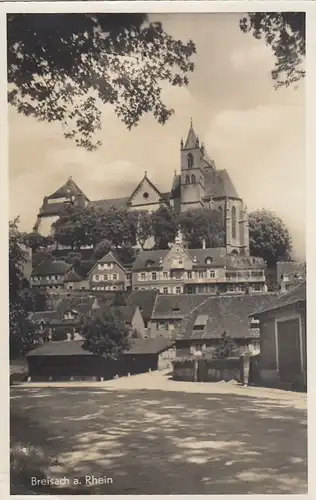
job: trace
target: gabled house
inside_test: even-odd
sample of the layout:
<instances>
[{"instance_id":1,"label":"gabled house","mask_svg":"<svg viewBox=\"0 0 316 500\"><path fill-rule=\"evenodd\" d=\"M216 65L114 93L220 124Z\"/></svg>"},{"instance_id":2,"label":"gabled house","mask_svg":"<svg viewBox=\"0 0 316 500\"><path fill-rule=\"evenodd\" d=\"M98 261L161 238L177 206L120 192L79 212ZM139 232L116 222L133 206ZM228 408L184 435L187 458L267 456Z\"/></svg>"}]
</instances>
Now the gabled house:
<instances>
[{"instance_id":1,"label":"gabled house","mask_svg":"<svg viewBox=\"0 0 316 500\"><path fill-rule=\"evenodd\" d=\"M136 334L138 338L143 338L146 336L145 327L142 315L138 306L127 305L125 306L112 306L111 308L114 312L118 313L127 326L131 331L131 332Z\"/></svg>"},{"instance_id":2,"label":"gabled house","mask_svg":"<svg viewBox=\"0 0 316 500\"><path fill-rule=\"evenodd\" d=\"M73 268L73 265L65 262L61 260L55 260L53 261L47 261L43 262L37 267L32 271L31 278L31 286L44 288L48 290L59 290L64 288L65 279L70 270Z\"/></svg>"},{"instance_id":3,"label":"gabled house","mask_svg":"<svg viewBox=\"0 0 316 500\"><path fill-rule=\"evenodd\" d=\"M90 289L96 291L126 291L130 286L127 270L125 268L114 255L112 251L110 251L95 264L90 270L88 274L89 284Z\"/></svg>"},{"instance_id":4,"label":"gabled house","mask_svg":"<svg viewBox=\"0 0 316 500\"><path fill-rule=\"evenodd\" d=\"M150 323L158 294L158 290L147 290L143 291L139 290L131 293L127 298L127 305L138 306L142 315L144 323L146 329L150 329Z\"/></svg>"},{"instance_id":5,"label":"gabled house","mask_svg":"<svg viewBox=\"0 0 316 500\"><path fill-rule=\"evenodd\" d=\"M262 382L269 385L286 385L292 388L306 388L307 384L307 364L306 341L306 282L301 283L287 293L280 295L271 302L265 307L254 309L252 312L253 317L259 321L260 335L260 377Z\"/></svg>"},{"instance_id":6,"label":"gabled house","mask_svg":"<svg viewBox=\"0 0 316 500\"><path fill-rule=\"evenodd\" d=\"M157 338L161 337L164 338L175 339L179 327L182 321L187 315L209 299L209 295L197 295L183 294L176 297L171 295L158 295L155 304L150 324L150 338Z\"/></svg>"},{"instance_id":7,"label":"gabled house","mask_svg":"<svg viewBox=\"0 0 316 500\"><path fill-rule=\"evenodd\" d=\"M250 315L254 310L262 308L268 305L275 299L276 295L270 294L264 295L248 295L230 296L210 297L199 305L186 314L177 330L176 340L177 356L188 356L192 350L202 350L210 354L215 350L221 338L224 333L234 340L240 354L247 350L258 352L260 344L260 325L257 319Z\"/></svg>"},{"instance_id":8,"label":"gabled house","mask_svg":"<svg viewBox=\"0 0 316 500\"><path fill-rule=\"evenodd\" d=\"M265 264L263 259L248 256L228 255L224 247L213 248L191 249L184 248L181 243L176 242L169 250L158 250L140 251L133 265L133 290L157 289L161 294L202 294L239 293L249 291L253 293L262 293L266 292L265 281Z\"/></svg>"}]
</instances>

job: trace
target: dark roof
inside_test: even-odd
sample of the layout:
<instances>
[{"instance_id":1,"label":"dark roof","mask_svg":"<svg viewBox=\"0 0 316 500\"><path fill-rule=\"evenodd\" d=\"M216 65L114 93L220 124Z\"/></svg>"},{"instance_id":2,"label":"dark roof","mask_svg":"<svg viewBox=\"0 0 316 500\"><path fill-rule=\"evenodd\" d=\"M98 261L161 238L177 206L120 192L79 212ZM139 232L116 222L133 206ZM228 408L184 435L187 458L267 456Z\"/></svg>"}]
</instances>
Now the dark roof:
<instances>
[{"instance_id":1,"label":"dark roof","mask_svg":"<svg viewBox=\"0 0 316 500\"><path fill-rule=\"evenodd\" d=\"M128 305L138 306L141 312L143 319L148 322L151 318L153 313L155 302L158 295L158 290L140 290L134 292L128 297L127 302Z\"/></svg>"},{"instance_id":2,"label":"dark roof","mask_svg":"<svg viewBox=\"0 0 316 500\"><path fill-rule=\"evenodd\" d=\"M195 267L203 266L204 267L209 265L211 267L217 267L215 266L224 267L225 264L227 252L225 247L216 247L218 248L194 249L188 249L186 250L192 259L196 258L196 262L193 263ZM209 257L211 260L210 264L205 263Z\"/></svg>"},{"instance_id":3,"label":"dark roof","mask_svg":"<svg viewBox=\"0 0 316 500\"><path fill-rule=\"evenodd\" d=\"M146 250L139 252L133 265L133 270L140 270L150 268L157 268L161 265L159 263L160 259L165 257L165 255L170 251L168 250ZM152 264L150 265L146 265L150 263L152 262Z\"/></svg>"},{"instance_id":4,"label":"dark roof","mask_svg":"<svg viewBox=\"0 0 316 500\"><path fill-rule=\"evenodd\" d=\"M120 198L108 199L92 201L90 202L90 206L92 206L97 209L101 209L105 211L107 211L111 208L117 208L115 209L121 208L125 208L129 199L129 197L122 197Z\"/></svg>"},{"instance_id":5,"label":"dark roof","mask_svg":"<svg viewBox=\"0 0 316 500\"><path fill-rule=\"evenodd\" d=\"M224 267L225 263L226 253L225 247L216 247L218 248L195 249L184 249L191 258L195 267L203 266L204 267L208 266L213 267ZM157 269L161 267L160 259L163 259L169 253L170 249L166 250L146 250L139 252L139 253L133 265L133 270ZM209 256L211 261L208 265L206 261ZM196 256L196 262L193 260Z\"/></svg>"},{"instance_id":6,"label":"dark roof","mask_svg":"<svg viewBox=\"0 0 316 500\"><path fill-rule=\"evenodd\" d=\"M52 320L57 320L60 318L57 312L55 311L43 311L39 312L35 312L30 315L30 320L34 323L39 323L42 321L46 323L51 323Z\"/></svg>"},{"instance_id":7,"label":"dark roof","mask_svg":"<svg viewBox=\"0 0 316 500\"><path fill-rule=\"evenodd\" d=\"M154 310L152 316L152 320L161 319L169 319L167 318L181 319L210 298L210 296L205 294L199 294L195 295L191 294L183 294L179 295L158 295L155 304Z\"/></svg>"},{"instance_id":8,"label":"dark roof","mask_svg":"<svg viewBox=\"0 0 316 500\"><path fill-rule=\"evenodd\" d=\"M285 307L299 303L306 302L306 282L298 285L291 290L287 293L280 295L275 299L263 307L258 308L253 310L253 315L258 316L264 313L279 309Z\"/></svg>"},{"instance_id":9,"label":"dark roof","mask_svg":"<svg viewBox=\"0 0 316 500\"><path fill-rule=\"evenodd\" d=\"M191 123L187 138L184 147L184 149L194 149L196 146L197 140L197 136L193 128L193 127L192 123Z\"/></svg>"},{"instance_id":10,"label":"dark roof","mask_svg":"<svg viewBox=\"0 0 316 500\"><path fill-rule=\"evenodd\" d=\"M250 321L249 317L253 311L270 303L274 298L272 294L260 295L244 295L237 296L229 296L211 297L183 319L179 328L177 339L201 339L220 338L225 331L231 338L247 338L251 336L249 332ZM194 330L194 326L198 317L205 315L208 317L205 328Z\"/></svg>"},{"instance_id":11,"label":"dark roof","mask_svg":"<svg viewBox=\"0 0 316 500\"><path fill-rule=\"evenodd\" d=\"M27 355L27 357L40 356L62 356L85 355L93 355L89 351L82 349L83 342L82 340L72 341L66 341L53 341L45 343L34 349L30 351Z\"/></svg>"},{"instance_id":12,"label":"dark roof","mask_svg":"<svg viewBox=\"0 0 316 500\"><path fill-rule=\"evenodd\" d=\"M70 195L78 196L79 195L84 195L86 199L87 199L83 192L73 180L70 176L65 184L61 186L58 190L53 193L53 194L47 197L50 199L56 199L64 197L68 197Z\"/></svg>"},{"instance_id":13,"label":"dark roof","mask_svg":"<svg viewBox=\"0 0 316 500\"><path fill-rule=\"evenodd\" d=\"M227 171L225 170L216 170L218 171L210 170L204 170L205 196L211 196L215 198L226 197L240 199Z\"/></svg>"},{"instance_id":14,"label":"dark roof","mask_svg":"<svg viewBox=\"0 0 316 500\"><path fill-rule=\"evenodd\" d=\"M73 341L56 341L45 343L34 349L27 354L27 357L40 356L64 356L87 355L92 355L92 353L82 348L83 342L85 342L81 340ZM132 339L131 342L130 348L125 351L125 354L129 355L148 354L158 354L172 347L175 343L169 340L160 338L162 339Z\"/></svg>"},{"instance_id":15,"label":"dark roof","mask_svg":"<svg viewBox=\"0 0 316 500\"><path fill-rule=\"evenodd\" d=\"M176 343L168 339L159 338L155 339L132 339L130 349L125 352L126 355L147 354L158 354L172 347Z\"/></svg>"},{"instance_id":16,"label":"dark roof","mask_svg":"<svg viewBox=\"0 0 316 500\"><path fill-rule=\"evenodd\" d=\"M135 312L137 306L131 305L128 305L124 306L113 306L110 308L114 311L112 312L117 312L126 323L131 323L133 319Z\"/></svg>"},{"instance_id":17,"label":"dark roof","mask_svg":"<svg viewBox=\"0 0 316 500\"><path fill-rule=\"evenodd\" d=\"M64 280L66 282L78 282L83 280L82 276L78 276L80 275L75 271L72 269L70 269L66 274Z\"/></svg>"},{"instance_id":18,"label":"dark roof","mask_svg":"<svg viewBox=\"0 0 316 500\"><path fill-rule=\"evenodd\" d=\"M180 198L181 194L181 175L177 174L175 174L172 185L171 192L171 197L174 198Z\"/></svg>"},{"instance_id":19,"label":"dark roof","mask_svg":"<svg viewBox=\"0 0 316 500\"><path fill-rule=\"evenodd\" d=\"M226 263L226 269L229 270L234 270L234 269L238 270L249 269L265 269L266 265L264 259L259 257L244 256L234 255L227 255L225 259Z\"/></svg>"},{"instance_id":20,"label":"dark roof","mask_svg":"<svg viewBox=\"0 0 316 500\"><path fill-rule=\"evenodd\" d=\"M68 311L76 311L80 314L87 314L91 313L93 305L95 301L95 297L91 295L87 296L71 296L62 298L58 304L56 308L57 312L61 315Z\"/></svg>"},{"instance_id":21,"label":"dark roof","mask_svg":"<svg viewBox=\"0 0 316 500\"><path fill-rule=\"evenodd\" d=\"M64 275L74 266L71 264L69 264L61 260L57 261L57 260L53 261L47 261L43 262L37 267L33 270L32 275L33 276L37 276L58 275Z\"/></svg>"}]
</instances>

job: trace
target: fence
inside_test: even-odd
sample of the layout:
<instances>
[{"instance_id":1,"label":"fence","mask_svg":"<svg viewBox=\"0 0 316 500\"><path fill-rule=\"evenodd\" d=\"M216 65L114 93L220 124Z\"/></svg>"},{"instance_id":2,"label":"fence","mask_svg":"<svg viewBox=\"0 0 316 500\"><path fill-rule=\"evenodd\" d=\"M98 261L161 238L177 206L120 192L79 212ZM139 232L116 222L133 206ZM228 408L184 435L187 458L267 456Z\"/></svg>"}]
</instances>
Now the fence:
<instances>
[{"instance_id":1,"label":"fence","mask_svg":"<svg viewBox=\"0 0 316 500\"><path fill-rule=\"evenodd\" d=\"M207 382L217 382L223 380L227 381L234 380L240 383L248 383L249 376L250 358L246 356L222 359L212 359L204 357L196 360L193 356L191 357L174 359L173 364L173 380Z\"/></svg>"}]
</instances>

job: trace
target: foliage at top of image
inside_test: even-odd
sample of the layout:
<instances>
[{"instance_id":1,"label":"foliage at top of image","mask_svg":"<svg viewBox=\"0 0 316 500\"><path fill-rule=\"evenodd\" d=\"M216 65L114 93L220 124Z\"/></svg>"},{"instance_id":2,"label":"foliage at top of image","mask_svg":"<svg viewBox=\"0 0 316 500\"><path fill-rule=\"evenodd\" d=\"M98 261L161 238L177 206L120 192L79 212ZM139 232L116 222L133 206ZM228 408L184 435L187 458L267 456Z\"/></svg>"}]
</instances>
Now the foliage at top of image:
<instances>
[{"instance_id":1,"label":"foliage at top of image","mask_svg":"<svg viewBox=\"0 0 316 500\"><path fill-rule=\"evenodd\" d=\"M95 137L97 131L101 129L101 104L111 104L118 118L130 129L138 124L143 115L151 113L160 124L164 124L174 112L162 101L162 85L181 86L188 84L188 75L194 68L192 57L196 50L193 41L183 42L174 38L164 31L160 22L148 22L148 15L142 14L10 14L7 21L8 53L8 100L20 113L46 122L59 121L62 125L65 137L75 140L76 144L92 151L101 144Z\"/></svg>"},{"instance_id":2,"label":"foliage at top of image","mask_svg":"<svg viewBox=\"0 0 316 500\"><path fill-rule=\"evenodd\" d=\"M241 19L240 24L241 30L246 33L252 33L255 38L263 41L270 46L276 59L275 67L271 72L272 78L275 82L275 89L283 86L288 87L305 77L305 72L304 63L306 47L306 17L304 12L259 12L255 13L250 13Z\"/></svg>"}]
</instances>

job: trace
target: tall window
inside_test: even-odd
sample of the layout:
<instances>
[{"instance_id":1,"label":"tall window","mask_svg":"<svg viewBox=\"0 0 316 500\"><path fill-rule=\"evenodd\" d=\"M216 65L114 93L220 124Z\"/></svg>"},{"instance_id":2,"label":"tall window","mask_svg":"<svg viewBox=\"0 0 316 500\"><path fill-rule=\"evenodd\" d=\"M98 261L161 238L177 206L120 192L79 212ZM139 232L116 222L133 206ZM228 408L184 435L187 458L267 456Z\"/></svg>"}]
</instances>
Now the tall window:
<instances>
[{"instance_id":1,"label":"tall window","mask_svg":"<svg viewBox=\"0 0 316 500\"><path fill-rule=\"evenodd\" d=\"M192 184L194 184L196 182L196 178L194 174L192 174L191 179Z\"/></svg>"},{"instance_id":2,"label":"tall window","mask_svg":"<svg viewBox=\"0 0 316 500\"><path fill-rule=\"evenodd\" d=\"M188 174L186 177L186 184L190 184L190 177Z\"/></svg>"},{"instance_id":3,"label":"tall window","mask_svg":"<svg viewBox=\"0 0 316 500\"><path fill-rule=\"evenodd\" d=\"M193 168L193 156L190 152L187 157L188 164L188 168L190 169Z\"/></svg>"},{"instance_id":4,"label":"tall window","mask_svg":"<svg viewBox=\"0 0 316 500\"><path fill-rule=\"evenodd\" d=\"M232 237L235 238L236 238L236 209L233 205L232 212Z\"/></svg>"},{"instance_id":5,"label":"tall window","mask_svg":"<svg viewBox=\"0 0 316 500\"><path fill-rule=\"evenodd\" d=\"M223 225L223 210L221 206L219 206L218 211L219 209L220 216L220 220Z\"/></svg>"}]
</instances>

